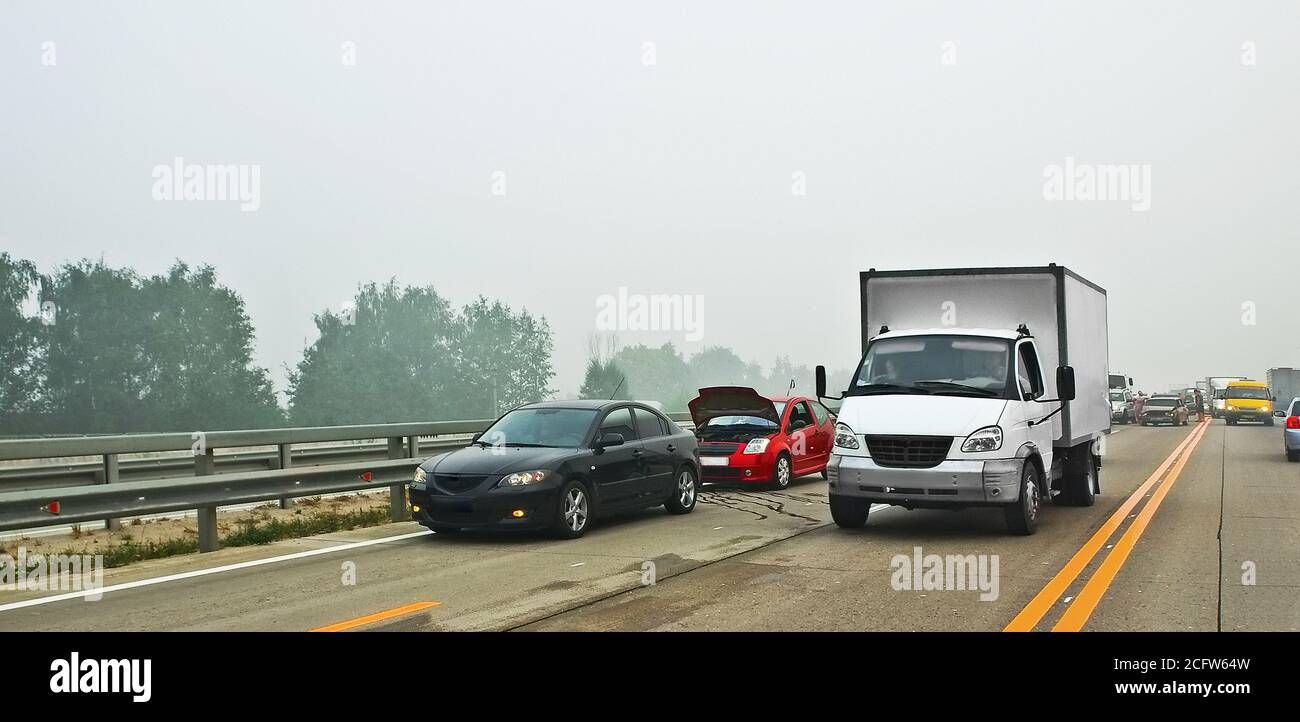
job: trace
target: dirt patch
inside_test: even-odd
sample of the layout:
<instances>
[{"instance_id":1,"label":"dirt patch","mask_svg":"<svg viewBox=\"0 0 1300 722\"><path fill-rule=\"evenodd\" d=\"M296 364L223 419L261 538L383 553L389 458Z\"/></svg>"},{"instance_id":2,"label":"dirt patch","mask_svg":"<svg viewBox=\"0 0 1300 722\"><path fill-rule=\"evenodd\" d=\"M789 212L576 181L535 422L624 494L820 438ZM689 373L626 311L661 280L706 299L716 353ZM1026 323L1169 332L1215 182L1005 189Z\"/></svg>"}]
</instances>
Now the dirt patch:
<instances>
[{"instance_id":1,"label":"dirt patch","mask_svg":"<svg viewBox=\"0 0 1300 722\"><path fill-rule=\"evenodd\" d=\"M280 534L300 528L312 533L328 532L334 524L346 527L368 526L387 520L388 492L384 490L370 493L296 499L290 509L281 509L276 501L253 508L218 512L218 531L224 545L232 541L240 544L266 543L260 538L267 529ZM20 546L29 554L104 554L107 558L127 549L148 549L156 552L148 555L152 558L189 553L197 544L197 521L193 516L149 519L123 519L120 530L111 532L106 529L74 529L66 534L14 537L0 542L0 551L15 557Z\"/></svg>"}]
</instances>

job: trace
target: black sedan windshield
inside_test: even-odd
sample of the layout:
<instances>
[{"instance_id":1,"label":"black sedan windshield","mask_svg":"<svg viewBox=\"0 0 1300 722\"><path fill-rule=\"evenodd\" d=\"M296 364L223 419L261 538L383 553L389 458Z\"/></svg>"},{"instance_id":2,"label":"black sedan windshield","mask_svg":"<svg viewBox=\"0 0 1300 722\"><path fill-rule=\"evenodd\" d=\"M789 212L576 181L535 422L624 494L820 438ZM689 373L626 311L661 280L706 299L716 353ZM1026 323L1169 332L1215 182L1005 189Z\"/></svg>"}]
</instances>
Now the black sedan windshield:
<instances>
[{"instance_id":1,"label":"black sedan windshield","mask_svg":"<svg viewBox=\"0 0 1300 722\"><path fill-rule=\"evenodd\" d=\"M528 408L510 411L482 434L478 443L495 446L516 446L576 448L582 445L596 415L596 410L559 408Z\"/></svg>"}]
</instances>

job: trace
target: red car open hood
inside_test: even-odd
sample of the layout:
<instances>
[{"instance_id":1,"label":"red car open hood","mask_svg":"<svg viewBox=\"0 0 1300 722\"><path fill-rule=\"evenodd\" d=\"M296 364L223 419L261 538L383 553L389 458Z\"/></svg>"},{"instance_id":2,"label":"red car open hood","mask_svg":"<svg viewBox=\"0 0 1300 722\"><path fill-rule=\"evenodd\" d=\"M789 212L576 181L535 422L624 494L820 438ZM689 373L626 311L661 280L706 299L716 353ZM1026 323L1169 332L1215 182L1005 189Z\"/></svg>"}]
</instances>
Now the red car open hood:
<instances>
[{"instance_id":1,"label":"red car open hood","mask_svg":"<svg viewBox=\"0 0 1300 722\"><path fill-rule=\"evenodd\" d=\"M754 388L727 386L699 388L699 396L688 403L688 407L697 429L701 427L714 417L734 415L745 415L763 418L776 424L780 424L780 417L773 402L769 399L760 395Z\"/></svg>"}]
</instances>

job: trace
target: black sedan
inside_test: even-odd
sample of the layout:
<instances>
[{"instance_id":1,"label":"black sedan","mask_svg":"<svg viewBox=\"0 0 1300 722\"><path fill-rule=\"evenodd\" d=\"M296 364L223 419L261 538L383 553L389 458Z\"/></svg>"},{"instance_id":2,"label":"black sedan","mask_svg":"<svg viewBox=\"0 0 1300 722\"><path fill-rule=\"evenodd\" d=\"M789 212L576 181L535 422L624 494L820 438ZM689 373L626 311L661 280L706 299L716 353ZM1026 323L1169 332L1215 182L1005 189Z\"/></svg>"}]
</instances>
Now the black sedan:
<instances>
[{"instance_id":1,"label":"black sedan","mask_svg":"<svg viewBox=\"0 0 1300 722\"><path fill-rule=\"evenodd\" d=\"M698 452L695 437L649 406L629 401L559 401L528 404L506 413L467 447L428 459L420 465L408 489L414 519L436 532L451 532L463 529L548 529L567 539L583 535L593 517L626 510L662 505L672 514L686 514L694 508L698 491Z\"/></svg>"}]
</instances>

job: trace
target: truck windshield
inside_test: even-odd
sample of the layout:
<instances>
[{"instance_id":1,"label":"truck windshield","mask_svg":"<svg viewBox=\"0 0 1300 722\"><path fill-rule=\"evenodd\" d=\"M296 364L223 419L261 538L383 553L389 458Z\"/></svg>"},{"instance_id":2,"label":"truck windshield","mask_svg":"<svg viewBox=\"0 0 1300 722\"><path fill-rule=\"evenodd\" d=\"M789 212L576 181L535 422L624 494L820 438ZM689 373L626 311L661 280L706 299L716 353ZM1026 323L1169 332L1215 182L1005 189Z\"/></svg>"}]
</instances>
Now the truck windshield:
<instances>
[{"instance_id":1,"label":"truck windshield","mask_svg":"<svg viewBox=\"0 0 1300 722\"><path fill-rule=\"evenodd\" d=\"M1271 400L1271 395L1268 389L1255 387L1230 387L1227 392L1227 398L1232 399L1267 400Z\"/></svg>"},{"instance_id":2,"label":"truck windshield","mask_svg":"<svg viewBox=\"0 0 1300 722\"><path fill-rule=\"evenodd\" d=\"M886 393L906 393L909 388L936 395L977 393L990 396L1002 396L1008 387L1009 375L1010 341L1000 339L966 336L931 335L880 339L871 344L860 366L853 385L848 391L852 394L869 393L874 386Z\"/></svg>"}]
</instances>

